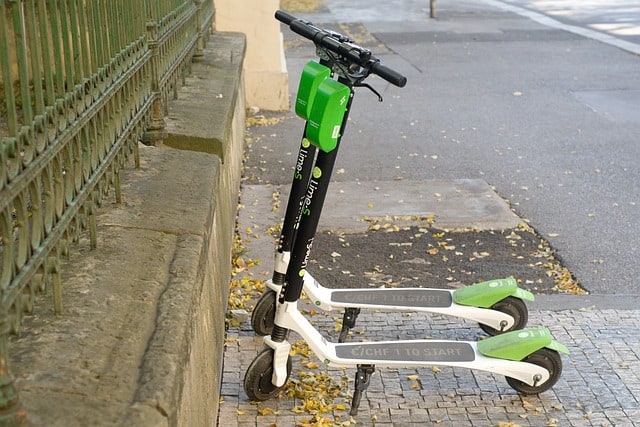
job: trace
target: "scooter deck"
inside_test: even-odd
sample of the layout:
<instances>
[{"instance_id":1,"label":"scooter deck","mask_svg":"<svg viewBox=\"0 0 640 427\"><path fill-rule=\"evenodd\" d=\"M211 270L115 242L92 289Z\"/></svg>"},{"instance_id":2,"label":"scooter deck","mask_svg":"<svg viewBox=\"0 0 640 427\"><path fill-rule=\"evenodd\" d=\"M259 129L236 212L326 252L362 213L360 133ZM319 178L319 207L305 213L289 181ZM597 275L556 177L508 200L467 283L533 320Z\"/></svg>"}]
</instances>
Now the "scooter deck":
<instances>
[{"instance_id":1,"label":"scooter deck","mask_svg":"<svg viewBox=\"0 0 640 427\"><path fill-rule=\"evenodd\" d=\"M476 359L476 352L471 344L467 342L433 341L415 340L417 341L402 341L373 343L341 344L335 346L336 356L342 359L358 360L363 362L372 361L379 363L399 361L414 363L440 363L471 362Z\"/></svg>"},{"instance_id":2,"label":"scooter deck","mask_svg":"<svg viewBox=\"0 0 640 427\"><path fill-rule=\"evenodd\" d=\"M365 305L414 308L421 307L433 307L441 308L450 307L453 302L452 293L446 290L411 288L405 289L339 290L333 290L331 293L331 302L338 304L351 304L359 306Z\"/></svg>"},{"instance_id":3,"label":"scooter deck","mask_svg":"<svg viewBox=\"0 0 640 427\"><path fill-rule=\"evenodd\" d=\"M394 288L360 289L332 289L324 287L307 272L304 273L304 289L311 301L317 306L325 310L330 310L342 308L349 309L358 309L362 308L401 311L411 311L436 313L464 318L481 323L499 331L508 330L514 325L516 320L512 315L496 310L490 310L476 306L461 304L456 299L456 293L460 290L432 288ZM502 286L504 279L471 285L473 291L472 296L481 288L489 287L485 297L483 302L485 306L491 306L495 300L501 300L507 295L504 291L512 292L511 288L515 287L515 280L508 286ZM490 283L498 283L500 286L490 287ZM357 316L357 313L349 316Z\"/></svg>"}]
</instances>

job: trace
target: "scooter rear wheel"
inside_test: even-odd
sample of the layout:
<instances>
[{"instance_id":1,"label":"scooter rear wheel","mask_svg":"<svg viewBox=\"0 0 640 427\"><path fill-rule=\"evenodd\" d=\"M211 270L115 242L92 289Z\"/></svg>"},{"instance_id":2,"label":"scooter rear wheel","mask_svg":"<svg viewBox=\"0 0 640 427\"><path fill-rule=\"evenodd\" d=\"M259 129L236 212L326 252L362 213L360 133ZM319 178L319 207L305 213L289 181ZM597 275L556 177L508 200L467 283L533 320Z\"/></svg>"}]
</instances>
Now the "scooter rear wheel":
<instances>
[{"instance_id":1,"label":"scooter rear wheel","mask_svg":"<svg viewBox=\"0 0 640 427\"><path fill-rule=\"evenodd\" d=\"M528 321L528 310L524 301L518 297L509 296L494 304L490 309L504 313L513 317L515 322L511 328L504 330L495 329L490 326L483 324L479 324L480 328L486 333L492 336L515 330L523 329L526 325Z\"/></svg>"},{"instance_id":2,"label":"scooter rear wheel","mask_svg":"<svg viewBox=\"0 0 640 427\"><path fill-rule=\"evenodd\" d=\"M261 297L256 304L252 312L251 323L252 328L256 334L263 336L270 335L273 329L276 309L276 293L269 288Z\"/></svg>"},{"instance_id":3,"label":"scooter rear wheel","mask_svg":"<svg viewBox=\"0 0 640 427\"><path fill-rule=\"evenodd\" d=\"M562 371L562 362L560 354L557 351L546 348L542 348L526 357L522 361L534 364L543 368L549 371L550 375L549 379L544 384L531 386L519 380L506 376L506 380L509 385L521 394L528 395L539 394L551 388L557 382L561 375Z\"/></svg>"},{"instance_id":4,"label":"scooter rear wheel","mask_svg":"<svg viewBox=\"0 0 640 427\"><path fill-rule=\"evenodd\" d=\"M275 386L272 382L274 355L274 349L268 348L260 352L252 362L245 373L244 382L244 390L251 401L263 401L268 400L276 396L282 388ZM292 369L291 357L287 358L287 377L285 383L287 382Z\"/></svg>"}]
</instances>

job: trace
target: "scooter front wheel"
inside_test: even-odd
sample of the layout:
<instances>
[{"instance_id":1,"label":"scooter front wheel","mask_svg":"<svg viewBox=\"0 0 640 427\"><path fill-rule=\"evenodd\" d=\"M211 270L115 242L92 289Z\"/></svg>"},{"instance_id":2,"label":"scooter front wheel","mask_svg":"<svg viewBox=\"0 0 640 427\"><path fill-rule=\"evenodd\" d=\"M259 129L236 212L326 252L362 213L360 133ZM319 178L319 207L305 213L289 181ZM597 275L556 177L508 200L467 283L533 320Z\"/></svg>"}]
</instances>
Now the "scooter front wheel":
<instances>
[{"instance_id":1,"label":"scooter front wheel","mask_svg":"<svg viewBox=\"0 0 640 427\"><path fill-rule=\"evenodd\" d=\"M561 375L562 371L562 362L560 354L557 351L546 348L542 348L526 357L522 361L534 364L548 370L550 375L549 379L543 384L531 386L521 381L510 377L506 377L507 383L520 394L527 395L539 394L551 388L557 382Z\"/></svg>"},{"instance_id":2,"label":"scooter front wheel","mask_svg":"<svg viewBox=\"0 0 640 427\"><path fill-rule=\"evenodd\" d=\"M486 333L492 336L498 335L510 331L523 329L526 325L528 321L528 310L524 301L518 297L509 296L494 304L490 309L504 313L513 317L514 319L514 323L511 328L504 330L499 330L484 324L479 324L480 328Z\"/></svg>"},{"instance_id":3,"label":"scooter front wheel","mask_svg":"<svg viewBox=\"0 0 640 427\"><path fill-rule=\"evenodd\" d=\"M249 366L245 374L244 381L244 390L251 401L264 401L275 397L283 387L276 387L272 382L274 356L274 351L270 348L266 348L258 354ZM287 382L292 369L291 357L287 357L287 362Z\"/></svg>"},{"instance_id":4,"label":"scooter front wheel","mask_svg":"<svg viewBox=\"0 0 640 427\"><path fill-rule=\"evenodd\" d=\"M276 292L268 289L261 297L256 304L252 312L251 323L252 328L256 334L263 336L270 335L273 329L276 309Z\"/></svg>"}]
</instances>

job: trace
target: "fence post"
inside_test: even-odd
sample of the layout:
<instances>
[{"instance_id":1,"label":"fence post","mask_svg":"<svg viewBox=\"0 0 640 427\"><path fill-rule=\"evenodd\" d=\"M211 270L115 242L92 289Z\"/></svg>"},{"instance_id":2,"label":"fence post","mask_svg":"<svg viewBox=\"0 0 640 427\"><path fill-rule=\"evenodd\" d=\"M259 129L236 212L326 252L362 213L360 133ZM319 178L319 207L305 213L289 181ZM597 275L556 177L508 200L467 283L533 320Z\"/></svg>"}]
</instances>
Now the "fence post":
<instances>
[{"instance_id":1,"label":"fence post","mask_svg":"<svg viewBox=\"0 0 640 427\"><path fill-rule=\"evenodd\" d=\"M10 331L10 322L8 313L4 304L0 304L0 415L0 426L10 427L23 425L26 421L26 413L20 402L18 393L15 387L13 378L9 371L8 364L9 359L8 352L8 335Z\"/></svg>"},{"instance_id":2,"label":"fence post","mask_svg":"<svg viewBox=\"0 0 640 427\"><path fill-rule=\"evenodd\" d=\"M23 424L26 419L26 414L20 403L18 394L14 385L14 381L9 369L8 336L10 329L10 320L6 305L0 301L0 426L15 426ZM21 28L16 35L15 30L10 30L5 2L1 2L0 7L0 54L2 65L0 72L3 89L3 103L6 110L7 130L12 137L18 134L18 122L16 104L13 91L14 80L9 47L9 40L13 39L17 41L16 37L21 35ZM6 149L5 143L13 140L13 138L3 138L3 145L2 150ZM12 225L8 224L5 231L9 230ZM0 178L0 189L2 186L3 178ZM1 153L2 161L7 161ZM4 165L0 169L4 174ZM17 13L12 13L15 20ZM3 246L2 250L10 250ZM4 289L0 293L4 296Z\"/></svg>"},{"instance_id":3,"label":"fence post","mask_svg":"<svg viewBox=\"0 0 640 427\"><path fill-rule=\"evenodd\" d=\"M145 131L142 136L142 142L147 145L159 145L167 136L166 124L164 120L163 98L160 86L159 57L159 50L158 46L159 34L159 29L158 14L156 9L155 0L147 0L146 4L147 14L147 24L146 24L148 43L148 47L151 52L151 56L150 60L151 68L152 95L154 98L151 109L151 119Z\"/></svg>"},{"instance_id":4,"label":"fence post","mask_svg":"<svg viewBox=\"0 0 640 427\"><path fill-rule=\"evenodd\" d=\"M197 31L198 33L197 39L196 46L193 57L196 58L202 57L204 53L204 46L205 42L202 28L204 19L203 14L203 0L193 0L194 3L197 9L196 16Z\"/></svg>"}]
</instances>

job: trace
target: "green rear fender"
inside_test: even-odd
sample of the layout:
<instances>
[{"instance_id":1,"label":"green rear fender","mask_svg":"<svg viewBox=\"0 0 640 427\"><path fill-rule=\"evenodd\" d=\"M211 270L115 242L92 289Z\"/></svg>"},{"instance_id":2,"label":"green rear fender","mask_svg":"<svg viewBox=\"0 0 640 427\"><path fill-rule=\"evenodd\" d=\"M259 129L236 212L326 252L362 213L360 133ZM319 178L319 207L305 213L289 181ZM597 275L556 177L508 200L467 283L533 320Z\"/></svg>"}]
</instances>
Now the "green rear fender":
<instances>
[{"instance_id":1,"label":"green rear fender","mask_svg":"<svg viewBox=\"0 0 640 427\"><path fill-rule=\"evenodd\" d=\"M517 281L513 278L505 278L482 282L453 291L453 298L454 302L460 305L471 306L482 308L490 308L496 303L510 296L513 296L528 301L534 301L534 294L517 286Z\"/></svg>"},{"instance_id":2,"label":"green rear fender","mask_svg":"<svg viewBox=\"0 0 640 427\"><path fill-rule=\"evenodd\" d=\"M530 328L521 330L513 331L491 337L478 342L477 346L479 353L485 356L490 357L508 360L519 361L540 349L545 347L567 355L569 353L568 349L558 341L554 340L550 332L547 328Z\"/></svg>"}]
</instances>

